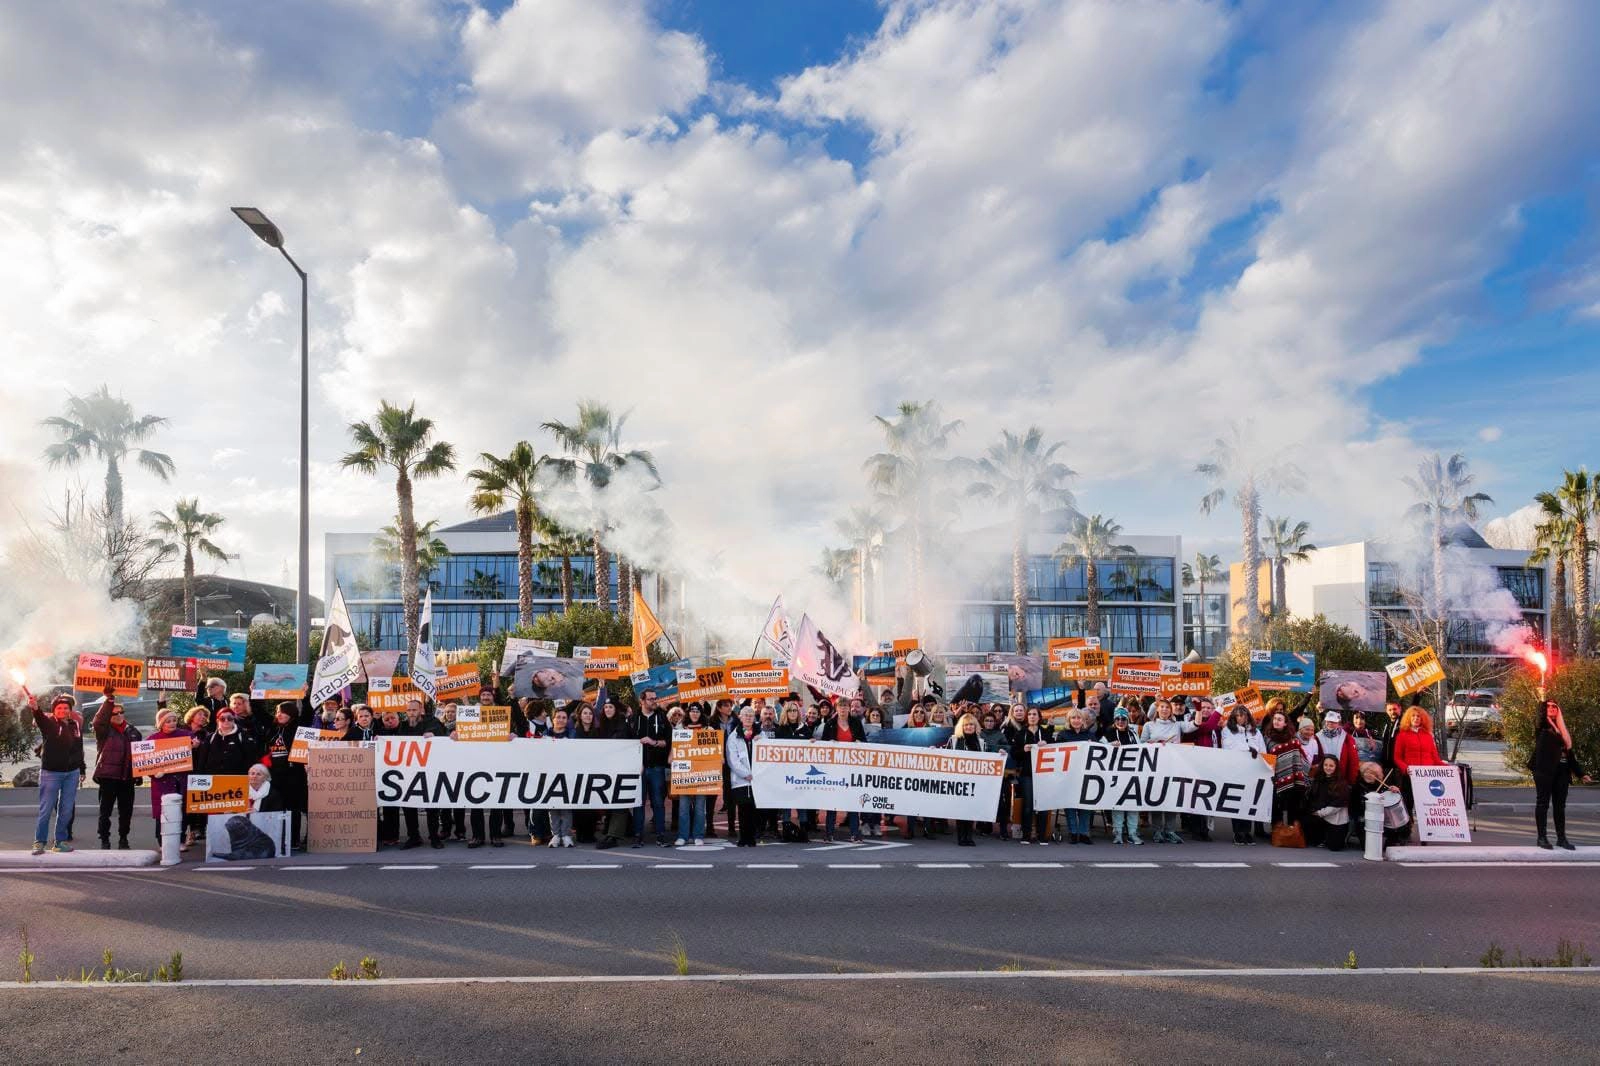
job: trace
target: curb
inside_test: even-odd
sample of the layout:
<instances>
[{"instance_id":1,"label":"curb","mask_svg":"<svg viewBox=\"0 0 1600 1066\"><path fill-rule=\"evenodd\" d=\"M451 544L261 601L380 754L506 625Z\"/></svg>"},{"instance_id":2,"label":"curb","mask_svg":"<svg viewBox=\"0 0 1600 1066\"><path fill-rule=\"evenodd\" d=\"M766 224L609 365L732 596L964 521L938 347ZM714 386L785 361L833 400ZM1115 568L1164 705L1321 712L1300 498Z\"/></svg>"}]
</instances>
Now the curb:
<instances>
[{"instance_id":1,"label":"curb","mask_svg":"<svg viewBox=\"0 0 1600 1066\"><path fill-rule=\"evenodd\" d=\"M0 870L98 869L103 868L134 868L155 866L159 860L159 852L152 850L131 850L97 850L77 851L61 854L49 852L36 856L25 850L0 851Z\"/></svg>"},{"instance_id":2,"label":"curb","mask_svg":"<svg viewBox=\"0 0 1600 1066\"><path fill-rule=\"evenodd\" d=\"M1500 813L1533 813L1536 805L1532 802L1516 802L1502 801L1500 802L1478 802L1471 808L1471 812ZM1565 809L1570 812L1589 813L1600 812L1600 804L1591 803L1568 804Z\"/></svg>"},{"instance_id":3,"label":"curb","mask_svg":"<svg viewBox=\"0 0 1600 1066\"><path fill-rule=\"evenodd\" d=\"M1534 846L1503 846L1499 847L1441 844L1427 847L1415 846L1397 846L1386 849L1385 860L1412 864L1425 863L1498 862L1524 864L1532 862L1547 863L1600 862L1600 846L1583 846L1574 851L1567 851L1563 849L1547 850Z\"/></svg>"}]
</instances>

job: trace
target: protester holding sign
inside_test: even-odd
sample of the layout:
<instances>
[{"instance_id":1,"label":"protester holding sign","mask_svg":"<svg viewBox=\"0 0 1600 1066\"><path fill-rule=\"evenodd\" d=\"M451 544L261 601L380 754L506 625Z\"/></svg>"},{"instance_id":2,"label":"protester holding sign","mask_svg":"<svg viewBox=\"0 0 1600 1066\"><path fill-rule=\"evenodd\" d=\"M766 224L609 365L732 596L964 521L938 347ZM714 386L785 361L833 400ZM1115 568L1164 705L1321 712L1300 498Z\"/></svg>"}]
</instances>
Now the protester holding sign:
<instances>
[{"instance_id":1,"label":"protester holding sign","mask_svg":"<svg viewBox=\"0 0 1600 1066\"><path fill-rule=\"evenodd\" d=\"M833 716L822 722L816 736L823 741L861 743L867 740L865 723L859 718L851 715L846 704L842 700ZM861 830L861 812L846 812L846 823L851 844L863 842ZM825 841L832 844L837 820L837 812L830 810L826 813L824 828ZM970 822L968 835L970 839Z\"/></svg>"},{"instance_id":2,"label":"protester holding sign","mask_svg":"<svg viewBox=\"0 0 1600 1066\"><path fill-rule=\"evenodd\" d=\"M1360 758L1353 735L1344 729L1341 712L1329 710L1324 717L1322 729L1317 732L1316 736L1322 755L1335 757L1337 761L1337 772L1347 785L1353 785L1359 773Z\"/></svg>"},{"instance_id":3,"label":"protester holding sign","mask_svg":"<svg viewBox=\"0 0 1600 1066\"><path fill-rule=\"evenodd\" d=\"M756 847L760 818L753 798L753 743L761 735L757 728L755 710L747 703L740 709L737 726L726 735L725 742L725 755L734 802L738 811L739 834L737 847Z\"/></svg>"},{"instance_id":4,"label":"protester holding sign","mask_svg":"<svg viewBox=\"0 0 1600 1066\"><path fill-rule=\"evenodd\" d=\"M1023 713L1022 723L1019 727L1014 719L1006 728L1006 737L1010 765L1017 770L1017 785L1022 801L1020 836L1020 843L1046 845L1050 842L1045 832L1048 814L1034 810L1032 751L1034 747L1051 741L1049 728L1043 725L1038 709L1025 709Z\"/></svg>"},{"instance_id":5,"label":"protester holding sign","mask_svg":"<svg viewBox=\"0 0 1600 1066\"><path fill-rule=\"evenodd\" d=\"M1068 713L1066 727L1057 729L1053 737L1055 743L1093 742L1100 740L1100 731L1089 724L1087 711L1075 708ZM1075 808L1064 808L1066 827L1065 832L1067 843L1092 845L1092 810Z\"/></svg>"},{"instance_id":6,"label":"protester holding sign","mask_svg":"<svg viewBox=\"0 0 1600 1066\"><path fill-rule=\"evenodd\" d=\"M642 847L643 842L646 802L650 806L652 827L658 847L668 846L666 834L666 799L671 727L655 693L648 690L643 696L637 735L643 747L643 793L633 816L634 848Z\"/></svg>"},{"instance_id":7,"label":"protester holding sign","mask_svg":"<svg viewBox=\"0 0 1600 1066\"><path fill-rule=\"evenodd\" d=\"M966 713L959 719L947 746L954 750L969 752L986 752L990 750L985 744L980 731L978 719L972 713ZM956 819L957 846L975 846L972 821ZM851 838L859 841L859 836Z\"/></svg>"},{"instance_id":8,"label":"protester holding sign","mask_svg":"<svg viewBox=\"0 0 1600 1066\"><path fill-rule=\"evenodd\" d=\"M1101 738L1103 742L1120 748L1139 745L1139 731L1132 724L1129 710L1125 707L1118 707L1113 713L1112 727L1103 731ZM1138 836L1139 811L1129 809L1111 810L1112 844L1141 845L1145 842Z\"/></svg>"},{"instance_id":9,"label":"protester holding sign","mask_svg":"<svg viewBox=\"0 0 1600 1066\"><path fill-rule=\"evenodd\" d=\"M1552 807L1557 837L1556 846L1566 850L1575 850L1575 846L1568 841L1565 831L1565 806L1570 781L1577 778L1588 784L1592 781L1579 762L1561 708L1553 701L1544 701L1537 723L1528 766L1536 787L1535 815L1538 832L1537 842L1539 847L1551 850L1546 830L1546 815Z\"/></svg>"},{"instance_id":10,"label":"protester holding sign","mask_svg":"<svg viewBox=\"0 0 1600 1066\"><path fill-rule=\"evenodd\" d=\"M1184 735L1196 732L1197 727L1193 722L1177 720L1174 716L1174 707L1169 699L1157 699L1154 705L1155 717L1145 722L1141 730L1141 742L1147 745L1179 744ZM1177 831L1178 816L1170 812L1152 812L1150 817L1154 843L1183 843Z\"/></svg>"},{"instance_id":11,"label":"protester holding sign","mask_svg":"<svg viewBox=\"0 0 1600 1066\"><path fill-rule=\"evenodd\" d=\"M547 812L550 824L548 846L552 848L574 847L572 816L573 812L569 809L552 809ZM550 727L544 734L543 739L555 741L567 739L567 732L569 716L565 709L557 709L551 716Z\"/></svg>"},{"instance_id":12,"label":"protester holding sign","mask_svg":"<svg viewBox=\"0 0 1600 1066\"><path fill-rule=\"evenodd\" d=\"M142 739L141 731L127 722L122 706L109 695L97 712L93 721L97 751L96 766L93 777L99 789L99 810L98 833L102 850L110 848L110 825L112 808L116 807L118 818L118 850L128 850L136 781L132 769L132 744Z\"/></svg>"},{"instance_id":13,"label":"protester holding sign","mask_svg":"<svg viewBox=\"0 0 1600 1066\"><path fill-rule=\"evenodd\" d=\"M1304 796L1309 783L1309 766L1301 741L1289 723L1286 713L1282 709L1270 711L1262 728L1266 756L1273 761L1273 825L1298 823L1301 819Z\"/></svg>"},{"instance_id":14,"label":"protester holding sign","mask_svg":"<svg viewBox=\"0 0 1600 1066\"><path fill-rule=\"evenodd\" d=\"M163 773L159 771L151 775L150 788L152 815L155 822L157 843L161 838L161 815L162 801L165 796L176 794L181 798L187 790L187 773ZM163 709L157 712L156 730L151 739L158 740L187 739L193 749L197 749L201 741L190 728L178 725L178 713L169 709ZM186 832L179 851L187 850L192 845L192 833ZM206 714L203 708L194 708L200 715Z\"/></svg>"},{"instance_id":15,"label":"protester holding sign","mask_svg":"<svg viewBox=\"0 0 1600 1066\"><path fill-rule=\"evenodd\" d=\"M1234 706L1227 725L1219 732L1220 750L1247 753L1253 758L1261 756L1265 749L1264 741L1247 705L1241 703ZM1253 845L1255 828L1249 820L1235 818L1231 820L1235 845L1244 846Z\"/></svg>"},{"instance_id":16,"label":"protester holding sign","mask_svg":"<svg viewBox=\"0 0 1600 1066\"><path fill-rule=\"evenodd\" d=\"M1410 770L1414 766L1444 766L1444 761L1440 755L1433 734L1431 718L1420 706L1413 706L1404 713L1393 743L1392 756L1395 767L1401 776L1401 787L1408 810L1417 811Z\"/></svg>"},{"instance_id":17,"label":"protester holding sign","mask_svg":"<svg viewBox=\"0 0 1600 1066\"><path fill-rule=\"evenodd\" d=\"M711 793L703 790L717 788L721 782L713 782L708 785L690 785L702 791L686 791L677 796L677 833L676 846L683 846L691 841L696 845L703 845L709 816L707 808ZM691 702L684 710L684 718L680 726L673 732L673 763L678 761L679 749L689 749L683 757L685 768L692 771L700 768L694 753L702 732L714 742L720 736L706 720L703 703ZM712 770L725 761L715 745L707 744Z\"/></svg>"},{"instance_id":18,"label":"protester holding sign","mask_svg":"<svg viewBox=\"0 0 1600 1066\"><path fill-rule=\"evenodd\" d=\"M299 704L284 700L276 705L273 725L268 729L263 742L262 764L270 769L274 792L282 805L279 809L291 812L292 839L295 847L302 847L302 824L307 805L307 786L305 765L290 760L298 729L304 720L309 725L314 710L309 703Z\"/></svg>"},{"instance_id":19,"label":"protester holding sign","mask_svg":"<svg viewBox=\"0 0 1600 1066\"><path fill-rule=\"evenodd\" d=\"M32 854L45 853L50 836L51 820L54 816L54 846L50 850L65 853L74 850L68 841L78 787L86 772L81 721L77 714L73 697L63 693L53 697L49 716L40 711L36 697L28 696L28 704L42 739L38 816Z\"/></svg>"}]
</instances>

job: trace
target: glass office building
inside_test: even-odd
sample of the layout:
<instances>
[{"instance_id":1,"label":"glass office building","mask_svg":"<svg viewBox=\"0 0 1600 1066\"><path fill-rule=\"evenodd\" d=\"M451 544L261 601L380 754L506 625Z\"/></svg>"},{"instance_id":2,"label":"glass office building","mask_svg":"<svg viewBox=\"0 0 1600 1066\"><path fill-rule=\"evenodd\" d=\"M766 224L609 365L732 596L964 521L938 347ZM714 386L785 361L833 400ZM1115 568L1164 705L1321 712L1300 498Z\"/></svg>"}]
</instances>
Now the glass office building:
<instances>
[{"instance_id":1,"label":"glass office building","mask_svg":"<svg viewBox=\"0 0 1600 1066\"><path fill-rule=\"evenodd\" d=\"M451 551L425 578L426 588L433 592L433 645L442 651L474 647L486 636L516 627L518 616L517 550L514 517L508 513L437 530L437 536ZM366 635L375 650L402 650L405 639L398 566L385 564L372 550L372 536L360 534L327 534L324 578L329 598L335 581L343 591L354 629ZM534 615L562 611L560 558L534 559ZM572 557L574 602L595 603L592 555ZM614 564L610 578L615 603L616 573Z\"/></svg>"}]
</instances>

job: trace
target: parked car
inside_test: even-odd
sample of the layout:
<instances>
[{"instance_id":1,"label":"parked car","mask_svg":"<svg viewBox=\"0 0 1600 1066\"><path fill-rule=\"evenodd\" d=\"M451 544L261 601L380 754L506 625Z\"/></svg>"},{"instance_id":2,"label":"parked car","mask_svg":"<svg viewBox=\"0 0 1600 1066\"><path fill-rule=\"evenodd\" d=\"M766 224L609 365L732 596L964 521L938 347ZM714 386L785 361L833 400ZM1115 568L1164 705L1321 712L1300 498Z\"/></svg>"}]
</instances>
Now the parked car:
<instances>
[{"instance_id":1,"label":"parked car","mask_svg":"<svg viewBox=\"0 0 1600 1066\"><path fill-rule=\"evenodd\" d=\"M1502 721L1499 690L1474 689L1455 691L1445 705L1446 727L1450 733L1461 732L1467 734L1495 734L1502 728Z\"/></svg>"}]
</instances>

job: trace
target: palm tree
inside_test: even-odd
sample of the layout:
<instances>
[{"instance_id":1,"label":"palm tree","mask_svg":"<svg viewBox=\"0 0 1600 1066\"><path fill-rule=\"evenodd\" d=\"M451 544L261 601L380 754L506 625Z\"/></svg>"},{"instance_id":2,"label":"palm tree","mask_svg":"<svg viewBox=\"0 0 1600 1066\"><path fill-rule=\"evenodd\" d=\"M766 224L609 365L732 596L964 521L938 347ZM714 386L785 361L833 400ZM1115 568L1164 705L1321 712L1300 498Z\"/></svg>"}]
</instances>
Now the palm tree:
<instances>
[{"instance_id":1,"label":"palm tree","mask_svg":"<svg viewBox=\"0 0 1600 1066\"><path fill-rule=\"evenodd\" d=\"M518 552L518 618L521 625L531 625L533 620L533 545L537 514L535 491L538 473L547 460L538 456L526 440L517 443L506 457L501 458L485 452L480 454L482 466L468 472L467 478L475 485L471 503L476 514L495 515L504 509L509 501L515 514Z\"/></svg>"},{"instance_id":2,"label":"palm tree","mask_svg":"<svg viewBox=\"0 0 1600 1066\"><path fill-rule=\"evenodd\" d=\"M1492 502L1492 498L1483 493L1468 493L1476 478L1468 470L1468 461L1458 452L1445 461L1438 453L1426 458L1419 464L1417 477L1401 478L1418 500L1407 510L1407 516L1424 523L1428 531L1432 554L1432 585L1429 608L1433 620L1442 626L1447 618L1445 560L1445 550L1451 530L1460 522L1476 520L1478 504ZM1442 657L1444 649L1435 649Z\"/></svg>"},{"instance_id":3,"label":"palm tree","mask_svg":"<svg viewBox=\"0 0 1600 1066\"><path fill-rule=\"evenodd\" d=\"M1199 631L1199 647L1203 655L1207 646L1205 617L1206 603L1206 585L1220 580L1223 576L1220 557L1214 554L1197 553L1192 564L1185 562L1182 567L1182 581L1185 587L1199 585L1199 608L1196 615L1196 625Z\"/></svg>"},{"instance_id":4,"label":"palm tree","mask_svg":"<svg viewBox=\"0 0 1600 1066\"><path fill-rule=\"evenodd\" d=\"M1571 619L1567 603L1567 571L1568 559L1573 553L1576 523L1569 515L1556 515L1546 519L1535 528L1536 546L1527 559L1530 564L1554 564L1550 627L1552 650L1563 654L1572 647Z\"/></svg>"},{"instance_id":5,"label":"palm tree","mask_svg":"<svg viewBox=\"0 0 1600 1066\"><path fill-rule=\"evenodd\" d=\"M881 509L871 506L858 506L852 508L846 517L835 522L835 528L848 542L855 555L856 586L854 590L854 598L859 621L866 622L869 617L868 603L873 574L881 556L885 519Z\"/></svg>"},{"instance_id":6,"label":"palm tree","mask_svg":"<svg viewBox=\"0 0 1600 1066\"><path fill-rule=\"evenodd\" d=\"M222 564L234 559L209 538L226 520L221 514L201 512L197 498L176 500L172 516L160 511L154 513L153 530L162 549L170 554L181 551L183 559L183 614L185 625L197 625L194 582L196 551Z\"/></svg>"},{"instance_id":7,"label":"palm tree","mask_svg":"<svg viewBox=\"0 0 1600 1066\"><path fill-rule=\"evenodd\" d=\"M416 526L416 552L418 581L417 586L419 596L423 587L431 588L437 592L439 583L432 578L432 572L450 553L448 547L434 534L439 520L430 520ZM403 567L403 555L397 518L394 523L381 527L379 534L373 541L373 550L390 567Z\"/></svg>"},{"instance_id":8,"label":"palm tree","mask_svg":"<svg viewBox=\"0 0 1600 1066\"><path fill-rule=\"evenodd\" d=\"M44 454L50 466L73 466L91 456L106 463L104 504L109 528L115 531L123 525L124 496L121 462L131 454L140 466L164 482L175 472L175 464L168 455L133 446L149 439L156 429L166 424L167 418L152 415L136 416L130 404L122 398L111 396L105 384L85 397L69 395L65 414L44 419L42 424L55 430L63 439L46 447Z\"/></svg>"},{"instance_id":9,"label":"palm tree","mask_svg":"<svg viewBox=\"0 0 1600 1066\"><path fill-rule=\"evenodd\" d=\"M1251 640L1259 635L1261 622L1259 596L1261 491L1277 488L1288 490L1299 488L1304 476L1294 464L1286 462L1264 462L1257 459L1246 446L1238 430L1234 428L1228 436L1215 439L1210 458L1196 466L1196 471L1217 486L1201 499L1201 512L1210 515L1227 497L1227 486L1233 486L1232 501L1241 513L1246 625L1246 631Z\"/></svg>"},{"instance_id":10,"label":"palm tree","mask_svg":"<svg viewBox=\"0 0 1600 1066\"><path fill-rule=\"evenodd\" d=\"M990 446L986 454L973 465L973 480L966 490L969 496L996 501L1011 517L1012 553L1011 574L1015 646L1017 654L1028 653L1026 618L1028 603L1027 560L1027 537L1044 510L1072 509L1076 502L1066 482L1077 474L1054 456L1064 446L1060 441L1045 447L1041 428L1032 425L1021 437L1005 429L999 442Z\"/></svg>"},{"instance_id":11,"label":"palm tree","mask_svg":"<svg viewBox=\"0 0 1600 1066\"><path fill-rule=\"evenodd\" d=\"M1291 526L1289 518L1267 516L1266 521L1267 533L1262 539L1262 550L1271 558L1273 569L1273 581L1272 608L1274 616L1287 615L1286 600L1286 569L1289 562L1305 562L1317 548L1314 544L1307 543L1305 539L1309 532L1309 524L1303 520Z\"/></svg>"},{"instance_id":12,"label":"palm tree","mask_svg":"<svg viewBox=\"0 0 1600 1066\"><path fill-rule=\"evenodd\" d=\"M911 539L911 570L914 619L920 640L930 640L927 628L925 556L937 509L943 506L941 488L952 468L952 460L945 457L951 437L962 428L960 420L944 421L937 401L901 402L894 420L874 416L885 436L887 451L869 456L864 465L870 484L887 508L902 519L902 528L909 528Z\"/></svg>"},{"instance_id":13,"label":"palm tree","mask_svg":"<svg viewBox=\"0 0 1600 1066\"><path fill-rule=\"evenodd\" d=\"M552 433L566 452L567 456L548 460L556 474L565 482L574 483L580 476L591 490L601 494L609 487L618 471L633 467L644 468L658 487L661 482L654 458L648 451L622 448L621 435L628 416L615 417L608 408L593 401L579 401L577 421L570 423L552 421L543 423L542 428ZM604 611L611 611L609 554L604 539L606 530L604 518L598 514L592 538L595 567L596 604Z\"/></svg>"},{"instance_id":14,"label":"palm tree","mask_svg":"<svg viewBox=\"0 0 1600 1066\"><path fill-rule=\"evenodd\" d=\"M417 526L414 517L413 480L438 476L455 468L454 449L448 442L433 440L434 423L429 419L416 416L414 403L402 409L383 400L374 422L355 422L348 428L358 449L344 456L341 465L375 475L383 465L394 470L398 512L395 536L400 556L402 608L406 629L407 662L414 657L418 636L420 603L418 579Z\"/></svg>"},{"instance_id":15,"label":"palm tree","mask_svg":"<svg viewBox=\"0 0 1600 1066\"><path fill-rule=\"evenodd\" d=\"M1121 525L1111 518L1098 514L1087 516L1079 514L1074 517L1066 538L1056 550L1054 556L1062 568L1082 565L1085 571L1086 591L1085 631L1088 636L1099 636L1099 561L1135 554L1130 545L1115 542L1123 531Z\"/></svg>"},{"instance_id":16,"label":"palm tree","mask_svg":"<svg viewBox=\"0 0 1600 1066\"><path fill-rule=\"evenodd\" d=\"M849 549L823 548L818 565L813 568L814 572L825 579L835 591L843 593L852 573L855 561L855 553Z\"/></svg>"},{"instance_id":17,"label":"palm tree","mask_svg":"<svg viewBox=\"0 0 1600 1066\"><path fill-rule=\"evenodd\" d=\"M572 560L574 556L585 554L593 544L584 535L567 530L541 513L535 516L540 537L540 551L547 558L554 557L560 559L559 578L563 612L570 611L574 598L574 575Z\"/></svg>"},{"instance_id":18,"label":"palm tree","mask_svg":"<svg viewBox=\"0 0 1600 1066\"><path fill-rule=\"evenodd\" d=\"M1600 503L1600 479L1592 479L1584 467L1575 472L1565 470L1562 484L1555 492L1541 492L1535 498L1545 519L1564 518L1571 522L1573 609L1576 621L1574 648L1579 657L1589 655L1592 642L1592 625L1590 617L1590 550L1589 525L1590 515Z\"/></svg>"},{"instance_id":19,"label":"palm tree","mask_svg":"<svg viewBox=\"0 0 1600 1066\"><path fill-rule=\"evenodd\" d=\"M499 599L503 595L502 581L499 575L475 569L463 584L463 592L468 597L482 600ZM485 639L487 626L487 603L480 604L479 617L479 643ZM519 573L519 593L522 586L521 577ZM531 617L531 598L529 604Z\"/></svg>"}]
</instances>

